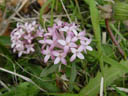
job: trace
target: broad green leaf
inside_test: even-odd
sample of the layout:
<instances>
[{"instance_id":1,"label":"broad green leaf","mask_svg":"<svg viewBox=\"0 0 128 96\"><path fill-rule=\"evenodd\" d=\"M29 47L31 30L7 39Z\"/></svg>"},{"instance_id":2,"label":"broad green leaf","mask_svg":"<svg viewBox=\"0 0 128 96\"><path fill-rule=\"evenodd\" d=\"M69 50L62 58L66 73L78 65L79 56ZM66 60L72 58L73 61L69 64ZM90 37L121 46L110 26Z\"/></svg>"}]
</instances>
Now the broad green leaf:
<instances>
[{"instance_id":1,"label":"broad green leaf","mask_svg":"<svg viewBox=\"0 0 128 96\"><path fill-rule=\"evenodd\" d=\"M95 78L91 79L86 87L85 87L80 91L80 95L83 96L95 96L99 93L100 87L100 81L102 76L100 72L99 71ZM106 83L107 81L107 85L105 86L108 86L113 83L113 81L117 79L125 73L128 73L128 72L125 71L124 68L121 68L117 66L112 66L109 68L110 67L104 68L103 72L104 70L104 79ZM123 63L127 63L127 61L123 61L125 62L121 62ZM118 64L120 64L119 62ZM128 66L127 67L128 69Z\"/></svg>"},{"instance_id":2,"label":"broad green leaf","mask_svg":"<svg viewBox=\"0 0 128 96\"><path fill-rule=\"evenodd\" d=\"M45 77L50 74L57 71L59 64L55 64L57 65L53 65L49 68L47 68L43 69L43 70L40 75L41 77Z\"/></svg>"},{"instance_id":3,"label":"broad green leaf","mask_svg":"<svg viewBox=\"0 0 128 96\"><path fill-rule=\"evenodd\" d=\"M59 92L60 92L60 90L56 85L56 80L55 79L57 78L53 77L47 77L49 76L45 77L42 77L42 81L38 80L34 80L36 83L40 85L40 87L48 91L49 92L56 92L54 93Z\"/></svg>"},{"instance_id":4,"label":"broad green leaf","mask_svg":"<svg viewBox=\"0 0 128 96\"><path fill-rule=\"evenodd\" d=\"M103 63L102 54L103 56L102 52L101 41L101 33L99 19L99 14L98 9L97 9L95 0L84 0L85 2L89 4L90 13L92 25L95 36L96 41L97 45L98 53L99 57L98 57L101 70L103 76L103 66L104 68Z\"/></svg>"},{"instance_id":5,"label":"broad green leaf","mask_svg":"<svg viewBox=\"0 0 128 96\"><path fill-rule=\"evenodd\" d=\"M72 91L73 89L74 83L76 82L74 82L76 78L77 74L76 65L75 63L72 63L72 66L70 79L69 83L70 83L69 87L69 91Z\"/></svg>"}]
</instances>

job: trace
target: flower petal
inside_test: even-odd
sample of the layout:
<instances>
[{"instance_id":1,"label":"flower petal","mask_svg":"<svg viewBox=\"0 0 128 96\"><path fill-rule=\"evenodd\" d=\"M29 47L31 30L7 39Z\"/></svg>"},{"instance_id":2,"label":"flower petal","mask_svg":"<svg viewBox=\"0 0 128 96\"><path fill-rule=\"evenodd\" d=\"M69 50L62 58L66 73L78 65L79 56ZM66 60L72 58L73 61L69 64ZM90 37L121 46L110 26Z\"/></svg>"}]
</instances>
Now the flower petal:
<instances>
[{"instance_id":1,"label":"flower petal","mask_svg":"<svg viewBox=\"0 0 128 96\"><path fill-rule=\"evenodd\" d=\"M81 59L84 59L84 57L82 53L77 53L77 57Z\"/></svg>"},{"instance_id":2,"label":"flower petal","mask_svg":"<svg viewBox=\"0 0 128 96\"><path fill-rule=\"evenodd\" d=\"M18 53L18 57L21 57L23 53L23 51L21 51Z\"/></svg>"},{"instance_id":3,"label":"flower petal","mask_svg":"<svg viewBox=\"0 0 128 96\"><path fill-rule=\"evenodd\" d=\"M74 53L76 53L77 50L75 48L71 48L71 52Z\"/></svg>"},{"instance_id":4,"label":"flower petal","mask_svg":"<svg viewBox=\"0 0 128 96\"><path fill-rule=\"evenodd\" d=\"M72 42L75 42L79 39L77 37L73 37L72 40Z\"/></svg>"},{"instance_id":5,"label":"flower petal","mask_svg":"<svg viewBox=\"0 0 128 96\"><path fill-rule=\"evenodd\" d=\"M54 51L51 53L55 56L59 56L59 52L55 51Z\"/></svg>"},{"instance_id":6,"label":"flower petal","mask_svg":"<svg viewBox=\"0 0 128 96\"><path fill-rule=\"evenodd\" d=\"M78 35L77 31L74 29L72 30L76 37Z\"/></svg>"},{"instance_id":7,"label":"flower petal","mask_svg":"<svg viewBox=\"0 0 128 96\"><path fill-rule=\"evenodd\" d=\"M64 52L67 53L69 50L69 46L65 46L64 48Z\"/></svg>"},{"instance_id":8,"label":"flower petal","mask_svg":"<svg viewBox=\"0 0 128 96\"><path fill-rule=\"evenodd\" d=\"M91 40L89 39L85 39L87 40L82 40L79 42L83 45L87 45L91 43Z\"/></svg>"},{"instance_id":9,"label":"flower petal","mask_svg":"<svg viewBox=\"0 0 128 96\"><path fill-rule=\"evenodd\" d=\"M86 49L90 51L92 51L94 49L90 46L86 46Z\"/></svg>"},{"instance_id":10,"label":"flower petal","mask_svg":"<svg viewBox=\"0 0 128 96\"><path fill-rule=\"evenodd\" d=\"M71 58L70 59L71 62L75 60L76 58L76 54L73 54Z\"/></svg>"},{"instance_id":11,"label":"flower petal","mask_svg":"<svg viewBox=\"0 0 128 96\"><path fill-rule=\"evenodd\" d=\"M66 65L67 63L65 59L66 58L61 58L61 62Z\"/></svg>"},{"instance_id":12,"label":"flower petal","mask_svg":"<svg viewBox=\"0 0 128 96\"><path fill-rule=\"evenodd\" d=\"M77 35L81 36L85 36L85 30L81 32Z\"/></svg>"},{"instance_id":13,"label":"flower petal","mask_svg":"<svg viewBox=\"0 0 128 96\"><path fill-rule=\"evenodd\" d=\"M66 41L67 42L69 43L71 40L71 36L67 36Z\"/></svg>"},{"instance_id":14,"label":"flower petal","mask_svg":"<svg viewBox=\"0 0 128 96\"><path fill-rule=\"evenodd\" d=\"M63 40L58 40L58 43L64 46L66 45L66 42Z\"/></svg>"},{"instance_id":15,"label":"flower petal","mask_svg":"<svg viewBox=\"0 0 128 96\"><path fill-rule=\"evenodd\" d=\"M60 62L60 58L58 57L57 57L54 62L54 64L58 64Z\"/></svg>"},{"instance_id":16,"label":"flower petal","mask_svg":"<svg viewBox=\"0 0 128 96\"><path fill-rule=\"evenodd\" d=\"M64 28L60 28L59 31L63 31L67 32L69 28L70 27L65 26Z\"/></svg>"},{"instance_id":17,"label":"flower petal","mask_svg":"<svg viewBox=\"0 0 128 96\"><path fill-rule=\"evenodd\" d=\"M45 40L39 40L38 42L42 44L46 43L43 41Z\"/></svg>"},{"instance_id":18,"label":"flower petal","mask_svg":"<svg viewBox=\"0 0 128 96\"><path fill-rule=\"evenodd\" d=\"M50 56L51 55L47 55L44 57L44 61L45 63L49 60Z\"/></svg>"},{"instance_id":19,"label":"flower petal","mask_svg":"<svg viewBox=\"0 0 128 96\"><path fill-rule=\"evenodd\" d=\"M83 51L85 47L86 46L80 46L78 49L79 52Z\"/></svg>"},{"instance_id":20,"label":"flower petal","mask_svg":"<svg viewBox=\"0 0 128 96\"><path fill-rule=\"evenodd\" d=\"M48 44L52 44L54 42L52 40L48 40L47 38L46 43Z\"/></svg>"},{"instance_id":21,"label":"flower petal","mask_svg":"<svg viewBox=\"0 0 128 96\"><path fill-rule=\"evenodd\" d=\"M74 43L70 43L70 45L68 46L72 47L76 47L78 46Z\"/></svg>"}]
</instances>

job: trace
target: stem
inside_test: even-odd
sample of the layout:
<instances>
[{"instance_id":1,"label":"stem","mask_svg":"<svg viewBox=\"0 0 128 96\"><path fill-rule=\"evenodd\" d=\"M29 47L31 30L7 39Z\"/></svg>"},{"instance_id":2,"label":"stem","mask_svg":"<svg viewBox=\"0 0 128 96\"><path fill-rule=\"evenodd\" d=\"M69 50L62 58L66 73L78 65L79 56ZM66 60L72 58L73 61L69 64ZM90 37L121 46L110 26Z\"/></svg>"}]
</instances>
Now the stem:
<instances>
[{"instance_id":1,"label":"stem","mask_svg":"<svg viewBox=\"0 0 128 96\"><path fill-rule=\"evenodd\" d=\"M112 32L109 25L109 19L105 19L105 22L107 30L111 38L113 43L114 43L115 46L117 46L117 48L120 53L124 58L125 56L124 51L122 50L119 44L116 40L115 37Z\"/></svg>"}]
</instances>

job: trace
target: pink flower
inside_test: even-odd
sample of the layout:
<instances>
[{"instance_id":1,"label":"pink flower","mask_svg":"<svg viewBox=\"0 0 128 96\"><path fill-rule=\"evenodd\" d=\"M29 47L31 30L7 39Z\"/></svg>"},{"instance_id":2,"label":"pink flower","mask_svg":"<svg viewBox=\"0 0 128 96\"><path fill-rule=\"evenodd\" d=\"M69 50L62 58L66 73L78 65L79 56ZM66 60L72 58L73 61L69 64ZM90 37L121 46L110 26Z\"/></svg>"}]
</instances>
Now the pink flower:
<instances>
[{"instance_id":1,"label":"pink flower","mask_svg":"<svg viewBox=\"0 0 128 96\"><path fill-rule=\"evenodd\" d=\"M44 50L41 52L45 55L44 60L45 63L49 60L51 56L51 52L49 48L49 46L47 46L46 50Z\"/></svg>"},{"instance_id":2,"label":"pink flower","mask_svg":"<svg viewBox=\"0 0 128 96\"><path fill-rule=\"evenodd\" d=\"M42 40L37 41L41 44L52 44L53 42L53 41L49 39L46 39Z\"/></svg>"},{"instance_id":3,"label":"pink flower","mask_svg":"<svg viewBox=\"0 0 128 96\"><path fill-rule=\"evenodd\" d=\"M79 33L76 33L74 38L71 40L75 42L78 40L85 40L86 39L85 34L85 30Z\"/></svg>"},{"instance_id":4,"label":"pink flower","mask_svg":"<svg viewBox=\"0 0 128 96\"><path fill-rule=\"evenodd\" d=\"M73 32L76 36L77 32L77 25L76 27L75 23L71 23L73 24L68 24L65 26L63 27L65 28L60 28L59 31L63 31L68 33Z\"/></svg>"},{"instance_id":5,"label":"pink flower","mask_svg":"<svg viewBox=\"0 0 128 96\"><path fill-rule=\"evenodd\" d=\"M78 46L73 42L71 42L71 37L69 36L67 36L66 40L58 40L58 43L64 46L64 52L68 52L69 50L69 48L76 47Z\"/></svg>"},{"instance_id":6,"label":"pink flower","mask_svg":"<svg viewBox=\"0 0 128 96\"><path fill-rule=\"evenodd\" d=\"M19 57L23 55L21 54L28 54L35 51L33 41L36 37L42 37L43 33L43 28L42 30L40 25L37 25L36 21L32 21L34 22L27 22L24 24L17 24L17 28L14 29L11 33L11 40L12 44L11 47L13 48L13 52L18 52L18 55Z\"/></svg>"},{"instance_id":7,"label":"pink flower","mask_svg":"<svg viewBox=\"0 0 128 96\"><path fill-rule=\"evenodd\" d=\"M33 35L32 37L31 34L27 34L29 35L25 35L24 38L25 39L29 42L27 43L31 43L33 39Z\"/></svg>"},{"instance_id":8,"label":"pink flower","mask_svg":"<svg viewBox=\"0 0 128 96\"><path fill-rule=\"evenodd\" d=\"M82 47L83 45L83 49L86 54L88 52L86 50L92 51L94 49L90 46L88 45L91 43L91 39L89 39L85 38L87 39L83 40L80 41L81 45Z\"/></svg>"},{"instance_id":9,"label":"pink flower","mask_svg":"<svg viewBox=\"0 0 128 96\"><path fill-rule=\"evenodd\" d=\"M36 50L32 47L34 47L34 44L27 44L26 46L25 44L26 50L27 48L26 55L28 53L29 55L30 52L34 52Z\"/></svg>"},{"instance_id":10,"label":"pink flower","mask_svg":"<svg viewBox=\"0 0 128 96\"><path fill-rule=\"evenodd\" d=\"M57 19L53 25L52 27L48 27L45 31L38 23L34 21L29 23L29 22L24 23L26 24L17 24L17 28L12 31L11 36L11 40L12 44L11 47L13 48L13 52L18 52L18 57L22 56L22 54L29 54L33 52L35 52L34 45L37 45L34 43L38 43L42 45L41 50L43 56L44 54L44 61L45 63L49 61L49 59L50 59L54 60L54 64L62 63L63 64L67 64L66 61L65 57L67 56L67 57L71 56L68 54L72 54L72 56L70 58L71 63L73 61L78 57L80 59L84 59L84 55L82 54L85 50L85 53L88 53L86 52L87 50L91 51L93 50L91 46L89 44L91 43L91 39L89 39L84 35L86 35L85 30L81 31L80 27L74 23L69 24L71 23L64 22L58 19ZM38 41L38 42L35 41L39 40Z\"/></svg>"},{"instance_id":11,"label":"pink flower","mask_svg":"<svg viewBox=\"0 0 128 96\"><path fill-rule=\"evenodd\" d=\"M83 47L81 45L78 49L72 48L71 49L71 50L73 54L71 58L70 59L71 62L75 60L76 58L77 57L81 59L84 59L84 57L82 53L81 52L83 51Z\"/></svg>"},{"instance_id":12,"label":"pink flower","mask_svg":"<svg viewBox=\"0 0 128 96\"><path fill-rule=\"evenodd\" d=\"M64 63L62 64L67 64L65 58L66 55L63 53L55 51L53 51L53 55L57 57L56 58L54 61L54 64L58 64L60 62Z\"/></svg>"},{"instance_id":13,"label":"pink flower","mask_svg":"<svg viewBox=\"0 0 128 96\"><path fill-rule=\"evenodd\" d=\"M44 31L41 27L40 25L36 33L35 37L43 37Z\"/></svg>"}]
</instances>

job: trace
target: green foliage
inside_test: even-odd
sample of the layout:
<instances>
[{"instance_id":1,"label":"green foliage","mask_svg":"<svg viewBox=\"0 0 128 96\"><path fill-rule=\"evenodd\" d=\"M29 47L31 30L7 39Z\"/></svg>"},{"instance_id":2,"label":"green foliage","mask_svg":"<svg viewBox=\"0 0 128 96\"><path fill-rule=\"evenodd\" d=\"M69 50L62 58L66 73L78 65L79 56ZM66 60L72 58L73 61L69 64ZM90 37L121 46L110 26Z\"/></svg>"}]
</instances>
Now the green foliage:
<instances>
[{"instance_id":1,"label":"green foliage","mask_svg":"<svg viewBox=\"0 0 128 96\"><path fill-rule=\"evenodd\" d=\"M45 70L44 68L40 75L41 77L45 77L49 75L49 74L53 74L52 73L57 71L59 65L57 64L58 65L53 65L49 68L46 67Z\"/></svg>"},{"instance_id":2,"label":"green foliage","mask_svg":"<svg viewBox=\"0 0 128 96\"><path fill-rule=\"evenodd\" d=\"M99 71L95 78L91 79L86 87L81 90L80 93L81 96L96 96L98 93L100 89L100 84L102 75ZM117 79L125 73L128 73L128 71L125 71L124 69L117 66L111 66L110 68L108 67L104 68L103 72L104 70L104 79L106 83L107 81L107 86L108 86L114 82L114 80L116 80ZM128 62L126 61L127 62L122 62L124 63ZM119 62L118 65L120 64L121 65ZM113 64L112 62L111 64ZM124 66L123 64L122 66ZM128 69L128 66L127 67Z\"/></svg>"},{"instance_id":3,"label":"green foliage","mask_svg":"<svg viewBox=\"0 0 128 96\"><path fill-rule=\"evenodd\" d=\"M126 3L119 2L115 4L113 9L114 11L114 18L118 20L128 20L128 10L127 12L128 8L128 4Z\"/></svg>"},{"instance_id":4,"label":"green foliage","mask_svg":"<svg viewBox=\"0 0 128 96\"><path fill-rule=\"evenodd\" d=\"M13 88L9 91L11 92L7 92L1 95L2 96L37 96L37 95L39 91L36 87L31 84L27 82L23 82L25 83L18 84L20 85L15 88Z\"/></svg>"},{"instance_id":5,"label":"green foliage","mask_svg":"<svg viewBox=\"0 0 128 96\"><path fill-rule=\"evenodd\" d=\"M118 87L127 87L128 83L127 84L128 66L128 61L123 59L118 53L115 46L113 45L109 35L106 35L106 43L102 45L102 32L107 32L104 20L100 18L99 10L97 5L104 5L109 3L103 0L63 0L66 9L73 22L76 21L84 30L85 26L87 34L92 35L92 41L93 51L87 52L85 55L85 60L81 60L77 59L72 63L68 63L67 65L61 65L61 69L59 64L54 65L52 60L46 64L42 63L44 58L40 52L40 46L37 44L35 44L38 49L34 54L26 55L21 56L23 57L18 58L15 52L14 55L10 46L11 44L9 36L0 36L0 68L6 69L11 71L15 73L15 74L11 74L0 71L0 81L3 81L8 88L7 88L0 83L0 96L95 96L99 95L100 89L101 77L105 78L104 79L104 96L127 96L126 93L121 91L113 85L115 85ZM53 25L53 21L55 16L59 17L65 21L69 22L66 16L60 0L47 0L47 2L41 7L39 16L39 20L42 26L43 27L47 27L47 23L51 26ZM114 24L110 22L110 27L114 33L117 40L122 45L120 46L126 50L126 56L128 52L127 35L127 29L123 23L114 21ZM127 11L128 4L123 2L120 0L114 0L117 2L113 6L113 20L127 20L128 16ZM42 17L44 13L46 5L51 8L48 14L52 17L48 21L44 22ZM14 75L16 74L20 74L20 76L23 76L31 80L28 83L27 80ZM114 88L115 91L108 90L107 91L108 87ZM4 7L0 6L0 9L5 10L5 5ZM66 76L66 80L62 79L64 75ZM41 89L45 89L47 92L42 91ZM70 59L67 55L66 59ZM15 27L16 23L13 23L11 26L14 24ZM7 10L9 12L13 12L11 11Z\"/></svg>"},{"instance_id":6,"label":"green foliage","mask_svg":"<svg viewBox=\"0 0 128 96\"><path fill-rule=\"evenodd\" d=\"M5 36L0 36L0 43L6 46L10 46L11 45L10 38L11 37Z\"/></svg>"},{"instance_id":7,"label":"green foliage","mask_svg":"<svg viewBox=\"0 0 128 96\"><path fill-rule=\"evenodd\" d=\"M72 66L70 79L69 83L70 83L69 87L69 91L72 91L75 84L74 83L76 82L74 82L76 78L77 74L76 64L74 63L72 63Z\"/></svg>"}]
</instances>

